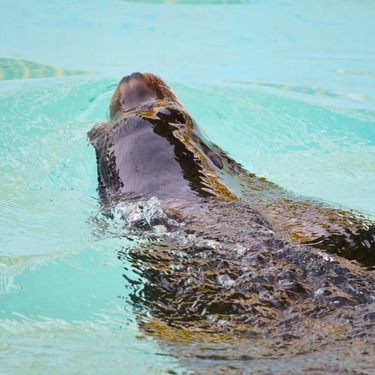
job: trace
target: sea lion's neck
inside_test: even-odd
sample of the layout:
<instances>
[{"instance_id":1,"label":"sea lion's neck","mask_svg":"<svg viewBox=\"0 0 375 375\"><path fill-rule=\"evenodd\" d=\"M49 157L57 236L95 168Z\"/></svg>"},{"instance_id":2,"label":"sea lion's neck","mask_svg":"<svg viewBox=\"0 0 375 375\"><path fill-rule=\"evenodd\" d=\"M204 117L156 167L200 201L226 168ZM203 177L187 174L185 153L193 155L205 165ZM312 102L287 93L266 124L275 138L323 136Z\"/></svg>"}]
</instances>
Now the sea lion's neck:
<instances>
[{"instance_id":1,"label":"sea lion's neck","mask_svg":"<svg viewBox=\"0 0 375 375\"><path fill-rule=\"evenodd\" d=\"M138 111L125 113L123 117L117 119L115 124L105 127L109 130L102 147L97 148L98 166L102 187L111 196L119 195L135 192L151 197L155 196L161 199L182 197L205 196L215 195L210 189L203 169L202 162L176 135L179 130L179 126L186 126L184 114L178 110L164 109L158 111L154 109L147 113Z\"/></svg>"}]
</instances>

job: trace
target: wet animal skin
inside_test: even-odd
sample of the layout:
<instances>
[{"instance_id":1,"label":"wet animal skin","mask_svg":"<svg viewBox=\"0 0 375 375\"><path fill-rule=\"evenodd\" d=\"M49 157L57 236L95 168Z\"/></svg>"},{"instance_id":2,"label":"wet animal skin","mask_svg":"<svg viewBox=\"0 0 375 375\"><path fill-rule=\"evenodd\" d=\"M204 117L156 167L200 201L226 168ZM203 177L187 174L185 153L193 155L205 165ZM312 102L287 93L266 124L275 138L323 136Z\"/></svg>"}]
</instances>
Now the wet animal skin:
<instances>
[{"instance_id":1,"label":"wet animal skin","mask_svg":"<svg viewBox=\"0 0 375 375\"><path fill-rule=\"evenodd\" d=\"M117 252L118 258L124 262L124 282L127 294L118 297L127 301L126 308L133 305L141 332L161 340L183 363L182 353L187 353L187 363L192 357L208 359L216 375L218 365L211 361L213 353L223 353L219 361L229 360L229 367L223 366L220 373L231 373L235 362L240 373L247 373L247 359L289 358L294 355L318 356L332 372L340 368L338 355L355 369L373 369L375 365L372 354L375 349L373 329L375 314L374 262L374 226L359 216L297 197L270 182L249 173L206 137L170 88L159 78L151 74L135 73L122 79L114 93L110 106L110 119L94 127L88 135L96 150L100 196L107 229L108 220L121 223L119 234L129 238ZM134 273L129 275L128 268L134 269Z\"/></svg>"},{"instance_id":2,"label":"wet animal skin","mask_svg":"<svg viewBox=\"0 0 375 375\"><path fill-rule=\"evenodd\" d=\"M99 190L103 202L119 201L130 193L142 194L148 197L155 196L162 200L175 200L188 199L194 207L201 197L246 202L264 219L281 239L297 244L305 244L356 261L369 268L373 268L375 264L375 228L373 224L360 216L352 213L331 208L326 205L297 197L274 184L248 172L208 139L168 85L155 75L147 73L134 73L123 78L114 93L110 105L110 120L97 125L88 134L90 139L96 150L98 166Z\"/></svg>"}]
</instances>

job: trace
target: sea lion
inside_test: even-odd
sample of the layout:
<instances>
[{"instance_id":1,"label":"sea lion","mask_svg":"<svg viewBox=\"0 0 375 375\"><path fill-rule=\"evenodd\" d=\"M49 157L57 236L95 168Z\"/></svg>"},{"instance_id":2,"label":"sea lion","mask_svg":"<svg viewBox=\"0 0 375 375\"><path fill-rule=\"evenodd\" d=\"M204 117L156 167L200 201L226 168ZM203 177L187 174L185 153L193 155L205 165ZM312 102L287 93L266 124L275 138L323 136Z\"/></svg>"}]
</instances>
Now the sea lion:
<instances>
[{"instance_id":1,"label":"sea lion","mask_svg":"<svg viewBox=\"0 0 375 375\"><path fill-rule=\"evenodd\" d=\"M170 87L158 77L149 73L134 73L123 78L114 93L110 105L110 116L109 121L96 125L88 134L90 140L96 149L100 195L103 201L120 201L122 196L131 193L142 194L149 197L155 196L160 199L188 198L196 202L199 197L213 197L235 201L242 200L250 204L271 226L282 238L301 244L306 244L359 262L366 267L373 267L375 263L375 228L372 223L357 215L341 210L333 209L326 205L297 197L269 181L251 174L233 160L221 149L211 142L191 116Z\"/></svg>"},{"instance_id":2,"label":"sea lion","mask_svg":"<svg viewBox=\"0 0 375 375\"><path fill-rule=\"evenodd\" d=\"M372 368L374 364L371 354L375 339L369 327L375 316L374 279L371 272L339 256L328 256L326 252L334 252L360 262L368 268L374 267L374 226L360 217L294 196L276 185L248 172L208 139L170 88L159 78L151 74L134 73L121 80L111 100L109 120L94 127L88 134L96 151L100 194L107 228L108 206L112 221L119 219L122 236L142 233L140 241L131 241L118 250L119 259L124 260L126 295L118 296L134 308L141 331L170 343L178 358L185 352L189 358L201 358L225 358L230 343L234 344L233 354L245 366L244 358L280 358L316 354L337 368L337 356L326 352L326 348L338 348L343 357L352 359L353 367ZM360 355L353 354L353 345L360 345L361 341L366 343ZM133 274L127 272L130 266L135 270Z\"/></svg>"}]
</instances>

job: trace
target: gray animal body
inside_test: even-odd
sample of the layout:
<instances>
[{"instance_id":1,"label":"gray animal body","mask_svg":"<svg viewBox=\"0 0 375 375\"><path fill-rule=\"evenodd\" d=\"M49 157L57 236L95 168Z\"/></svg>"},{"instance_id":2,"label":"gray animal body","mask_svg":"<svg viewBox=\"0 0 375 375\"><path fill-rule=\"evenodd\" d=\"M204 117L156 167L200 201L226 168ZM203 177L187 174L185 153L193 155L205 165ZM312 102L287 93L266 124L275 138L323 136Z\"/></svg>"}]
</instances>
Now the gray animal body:
<instances>
[{"instance_id":1,"label":"gray animal body","mask_svg":"<svg viewBox=\"0 0 375 375\"><path fill-rule=\"evenodd\" d=\"M289 351L297 350L315 351L325 345L358 339L365 340L367 347L374 347L375 294L373 270L375 263L375 231L374 224L357 215L296 197L274 184L249 173L206 137L173 92L162 80L151 74L134 73L122 79L112 98L109 121L95 126L88 135L96 150L100 196L105 207L113 207L124 204L142 213L131 229L137 233L143 229L150 237L137 247L120 249L119 255L138 269L143 281L126 280L135 287L130 299L140 312L143 308L153 317L140 323L147 332L171 342L180 340L182 331L190 332L192 342L202 335L218 335L224 343L228 333L244 338L259 337L264 341L263 347L282 339ZM145 215L153 198L155 216ZM360 360L372 366L371 355ZM155 237L155 228L163 231ZM350 346L343 348L350 356ZM316 333L317 326L320 331L318 340Z\"/></svg>"}]
</instances>

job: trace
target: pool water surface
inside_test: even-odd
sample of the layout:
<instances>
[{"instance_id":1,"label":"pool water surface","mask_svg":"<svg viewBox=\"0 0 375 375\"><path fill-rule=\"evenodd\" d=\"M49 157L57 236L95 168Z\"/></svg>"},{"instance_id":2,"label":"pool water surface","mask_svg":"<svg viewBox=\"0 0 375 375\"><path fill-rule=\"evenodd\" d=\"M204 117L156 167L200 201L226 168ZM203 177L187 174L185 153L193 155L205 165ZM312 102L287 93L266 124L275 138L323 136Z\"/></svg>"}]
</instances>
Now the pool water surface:
<instances>
[{"instance_id":1,"label":"pool water surface","mask_svg":"<svg viewBox=\"0 0 375 375\"><path fill-rule=\"evenodd\" d=\"M134 249L145 239L141 237L128 238L111 222L102 219L98 193L95 152L87 140L87 133L95 124L108 119L108 103L119 80L134 71L155 73L168 82L210 138L250 171L266 178L295 193L363 214L368 219L375 219L375 58L373 4L367 0L302 2L298 1L125 1L117 0L26 2L3 0L0 5L0 208L0 372L5 374L76 373L140 374L187 373L291 373L346 370L370 373L372 365L364 353L372 347L353 347L353 357L345 358L332 347L324 351L263 356L254 339L216 343L208 338L197 342L166 342L139 329L139 321L148 318L147 311L137 311L130 300L135 287L126 280L141 278L133 264L118 256L120 248Z\"/></svg>"}]
</instances>

